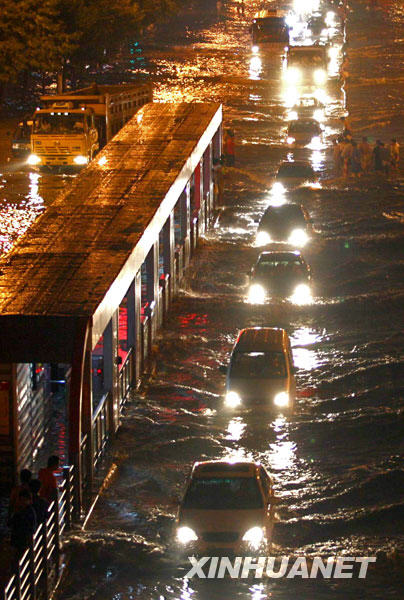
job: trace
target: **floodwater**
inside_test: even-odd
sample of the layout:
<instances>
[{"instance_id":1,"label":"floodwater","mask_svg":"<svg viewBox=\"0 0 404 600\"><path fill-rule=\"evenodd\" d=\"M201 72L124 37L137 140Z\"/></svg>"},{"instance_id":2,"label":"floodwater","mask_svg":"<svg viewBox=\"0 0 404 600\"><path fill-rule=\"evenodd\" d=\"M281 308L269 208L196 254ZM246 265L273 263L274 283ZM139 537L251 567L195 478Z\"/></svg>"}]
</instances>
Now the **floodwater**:
<instances>
[{"instance_id":1,"label":"floodwater","mask_svg":"<svg viewBox=\"0 0 404 600\"><path fill-rule=\"evenodd\" d=\"M402 336L404 325L404 184L402 176L342 180L334 178L330 138L340 129L339 116L350 113L355 134L389 142L393 135L404 141L403 98L404 12L400 0L384 2L352 0L345 31L349 60L349 77L343 85L337 74L344 34L340 22L327 33L337 53L325 91L326 112L324 144L318 148L286 149L286 114L293 92L282 83L282 49L252 55L248 28L259 2L245 1L245 16L237 14L235 5L228 2L226 20L198 18L180 31L172 30L145 48L156 87L156 100L223 101L225 122L236 134L236 167L226 172L225 215L206 236L161 339L156 375L136 404L129 405L114 450L115 474L99 499L85 531L73 535L69 543L73 558L60 597L64 600L91 598L98 600L225 600L371 598L403 598L404 506L404 358ZM261 461L272 475L279 503L272 556L378 556L378 561L366 579L328 580L186 580L189 563L179 558L173 536L176 497L181 495L190 467L196 459L247 458ZM270 190L278 163L289 156L309 160L321 174L321 187L290 192L290 199L303 203L314 221L314 235L303 252L314 274L314 302L303 306L280 300L259 307L246 303L246 275L260 251L253 245L256 222L272 198ZM291 338L297 374L298 399L293 416L274 415L262 408L234 413L223 407L224 378L217 368L226 362L240 328L253 325L284 326ZM214 14L214 3L206 1L206 10Z\"/></svg>"}]
</instances>

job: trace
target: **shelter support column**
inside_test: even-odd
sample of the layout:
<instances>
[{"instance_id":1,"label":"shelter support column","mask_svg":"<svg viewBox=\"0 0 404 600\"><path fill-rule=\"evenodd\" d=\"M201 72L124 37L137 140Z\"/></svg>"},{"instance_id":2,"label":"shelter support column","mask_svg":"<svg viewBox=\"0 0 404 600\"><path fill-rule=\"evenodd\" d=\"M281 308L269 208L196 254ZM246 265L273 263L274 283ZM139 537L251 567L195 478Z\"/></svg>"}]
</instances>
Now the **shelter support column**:
<instances>
[{"instance_id":1,"label":"shelter support column","mask_svg":"<svg viewBox=\"0 0 404 600\"><path fill-rule=\"evenodd\" d=\"M203 195L205 203L205 221L206 227L208 226L211 214L213 207L212 203L213 195L213 188L212 165L213 167L212 158L212 141L208 146L204 154L203 159Z\"/></svg>"},{"instance_id":2,"label":"shelter support column","mask_svg":"<svg viewBox=\"0 0 404 600\"><path fill-rule=\"evenodd\" d=\"M104 376L105 388L110 395L110 400L108 404L108 410L109 432L111 435L115 433L119 425L119 397L118 374L118 366L117 362L118 356L117 350L118 340L118 310L113 315L104 332Z\"/></svg>"},{"instance_id":3,"label":"shelter support column","mask_svg":"<svg viewBox=\"0 0 404 600\"><path fill-rule=\"evenodd\" d=\"M181 235L182 243L184 247L184 268L188 266L189 261L190 257L190 188L189 182L180 197L181 230Z\"/></svg>"},{"instance_id":4,"label":"shelter support column","mask_svg":"<svg viewBox=\"0 0 404 600\"><path fill-rule=\"evenodd\" d=\"M163 250L164 272L165 274L169 274L168 285L165 292L169 297L169 305L171 302L171 298L174 292L174 249L175 245L174 226L174 214L171 212L163 228Z\"/></svg>"},{"instance_id":5,"label":"shelter support column","mask_svg":"<svg viewBox=\"0 0 404 600\"><path fill-rule=\"evenodd\" d=\"M149 308L152 327L152 340L155 338L158 320L159 302L158 286L159 284L158 280L159 264L158 265L159 257L158 239L150 249L145 261L146 267L146 274L147 278L146 287L147 300Z\"/></svg>"},{"instance_id":6,"label":"shelter support column","mask_svg":"<svg viewBox=\"0 0 404 600\"><path fill-rule=\"evenodd\" d=\"M82 496L83 484L83 465L81 460L82 440L82 411L83 395L86 360L86 355L87 341L89 337L89 324L87 318L78 319L71 363L71 372L68 415L69 423L69 462L74 468L76 483L75 488L77 509L81 510L83 500Z\"/></svg>"}]
</instances>

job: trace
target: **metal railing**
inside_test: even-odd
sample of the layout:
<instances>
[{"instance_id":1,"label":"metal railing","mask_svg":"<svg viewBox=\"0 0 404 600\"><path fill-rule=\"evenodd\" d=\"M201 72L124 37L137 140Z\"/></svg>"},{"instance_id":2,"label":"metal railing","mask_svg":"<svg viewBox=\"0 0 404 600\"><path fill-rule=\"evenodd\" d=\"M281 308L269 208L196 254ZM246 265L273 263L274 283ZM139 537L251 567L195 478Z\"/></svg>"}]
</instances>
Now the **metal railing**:
<instances>
[{"instance_id":1,"label":"metal railing","mask_svg":"<svg viewBox=\"0 0 404 600\"><path fill-rule=\"evenodd\" d=\"M44 522L39 525L33 535L29 545L17 563L15 573L10 579L4 590L3 600L49 600L59 580L61 572L61 538L65 529L70 527L72 518L74 501L73 478L73 468L68 466L63 468L63 481L59 488L58 499L50 504Z\"/></svg>"},{"instance_id":2,"label":"metal railing","mask_svg":"<svg viewBox=\"0 0 404 600\"><path fill-rule=\"evenodd\" d=\"M93 432L93 465L96 467L105 451L106 445L110 436L111 428L110 417L111 419L111 409L110 405L113 400L111 392L108 392L102 399L94 413L92 422Z\"/></svg>"},{"instance_id":3,"label":"metal railing","mask_svg":"<svg viewBox=\"0 0 404 600\"><path fill-rule=\"evenodd\" d=\"M135 378L135 351L133 347L131 347L121 368L119 374L119 391L120 399L119 403L121 408L125 404L128 398L130 390L133 386Z\"/></svg>"}]
</instances>

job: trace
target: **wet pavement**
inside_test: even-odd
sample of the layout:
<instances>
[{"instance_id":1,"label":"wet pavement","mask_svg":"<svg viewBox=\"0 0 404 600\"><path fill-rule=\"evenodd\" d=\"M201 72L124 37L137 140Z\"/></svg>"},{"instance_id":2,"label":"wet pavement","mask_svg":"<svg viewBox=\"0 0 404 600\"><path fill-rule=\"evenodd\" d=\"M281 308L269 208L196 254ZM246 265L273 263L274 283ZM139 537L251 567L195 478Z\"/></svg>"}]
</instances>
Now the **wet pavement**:
<instances>
[{"instance_id":1,"label":"wet pavement","mask_svg":"<svg viewBox=\"0 0 404 600\"><path fill-rule=\"evenodd\" d=\"M330 138L339 130L339 117L347 110L352 117L354 133L389 142L393 134L403 141L401 62L404 55L404 11L399 1L370 3L353 0L346 28L350 74L342 90L340 78L334 74L327 84L325 147L292 151L286 147L286 105L290 98L282 83L282 48L257 56L252 54L248 28L258 3L245 1L245 17L238 15L234 3L227 3L227 21L206 25L203 20L152 42L144 49L152 70L157 100L222 101L226 123L236 134L236 167L227 169L224 203L230 210L206 236L161 339L156 374L137 404L129 405L114 448L115 476L101 497L85 531L71 536L72 561L61 598L194 600L325 598L402 598L403 566L396 554L404 551L404 400L403 307L404 189L402 176L387 179L372 175L359 180L334 179ZM190 565L179 558L173 535L176 507L175 498L181 495L190 467L196 459L249 458L261 461L274 478L276 494L281 497L271 555L310 556L319 555L378 556L378 563L366 580L185 580ZM292 152L294 157L309 159L321 175L322 188L295 190L288 197L305 205L313 220L315 231L303 254L314 270L314 298L311 304L299 306L283 300L256 307L246 302L246 275L260 251L253 246L256 223L273 197L270 190L278 163ZM227 360L240 328L256 325L285 327L291 338L297 374L298 398L293 416L275 415L262 407L233 413L223 405L224 378L217 368ZM338 48L344 40L340 25L330 35ZM8 190L13 176L3 175Z\"/></svg>"}]
</instances>

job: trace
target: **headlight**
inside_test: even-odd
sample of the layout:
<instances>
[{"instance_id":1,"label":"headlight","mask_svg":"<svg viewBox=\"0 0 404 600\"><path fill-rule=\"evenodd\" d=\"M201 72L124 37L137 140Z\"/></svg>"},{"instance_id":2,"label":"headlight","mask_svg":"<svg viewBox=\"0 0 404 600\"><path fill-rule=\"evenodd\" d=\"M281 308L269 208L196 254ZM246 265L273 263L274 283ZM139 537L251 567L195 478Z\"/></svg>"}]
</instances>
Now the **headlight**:
<instances>
[{"instance_id":1,"label":"headlight","mask_svg":"<svg viewBox=\"0 0 404 600\"><path fill-rule=\"evenodd\" d=\"M325 70L323 69L316 69L314 73L314 80L316 84L321 85L325 83L327 78L327 74Z\"/></svg>"},{"instance_id":2,"label":"headlight","mask_svg":"<svg viewBox=\"0 0 404 600\"><path fill-rule=\"evenodd\" d=\"M278 181L274 183L272 187L272 192L278 194L285 192L285 188L283 184L280 182Z\"/></svg>"},{"instance_id":3,"label":"headlight","mask_svg":"<svg viewBox=\"0 0 404 600\"><path fill-rule=\"evenodd\" d=\"M264 536L264 532L262 528L258 526L255 526L247 531L243 537L242 540L246 542L248 542L248 544L254 548L258 548L262 541Z\"/></svg>"},{"instance_id":4,"label":"headlight","mask_svg":"<svg viewBox=\"0 0 404 600\"><path fill-rule=\"evenodd\" d=\"M316 109L313 114L313 118L319 122L322 122L324 119L324 110L322 109Z\"/></svg>"},{"instance_id":5,"label":"headlight","mask_svg":"<svg viewBox=\"0 0 404 600\"><path fill-rule=\"evenodd\" d=\"M308 240L308 236L306 232L302 229L294 229L291 233L288 239L288 243L294 246L301 247L302 247L306 244Z\"/></svg>"},{"instance_id":6,"label":"headlight","mask_svg":"<svg viewBox=\"0 0 404 600\"><path fill-rule=\"evenodd\" d=\"M252 53L256 54L258 52L259 48L257 45L253 45L255 46L252 46Z\"/></svg>"},{"instance_id":7,"label":"headlight","mask_svg":"<svg viewBox=\"0 0 404 600\"><path fill-rule=\"evenodd\" d=\"M184 527L179 527L177 530L177 539L180 543L185 545L192 541L196 541L198 538L195 532L190 528L186 526L182 526Z\"/></svg>"},{"instance_id":8,"label":"headlight","mask_svg":"<svg viewBox=\"0 0 404 600\"><path fill-rule=\"evenodd\" d=\"M79 155L74 157L74 163L78 165L84 165L88 163L88 159L87 157L82 155Z\"/></svg>"},{"instance_id":9,"label":"headlight","mask_svg":"<svg viewBox=\"0 0 404 600\"><path fill-rule=\"evenodd\" d=\"M270 243L271 242L271 238L269 234L265 231L259 231L256 236L256 246L264 246Z\"/></svg>"},{"instance_id":10,"label":"headlight","mask_svg":"<svg viewBox=\"0 0 404 600\"><path fill-rule=\"evenodd\" d=\"M299 305L310 304L312 300L311 289L307 284L300 284L296 286L296 287L290 299L293 303Z\"/></svg>"},{"instance_id":11,"label":"headlight","mask_svg":"<svg viewBox=\"0 0 404 600\"><path fill-rule=\"evenodd\" d=\"M288 137L286 141L287 141L287 145L288 143L289 145L294 143L296 141L294 137Z\"/></svg>"},{"instance_id":12,"label":"headlight","mask_svg":"<svg viewBox=\"0 0 404 600\"><path fill-rule=\"evenodd\" d=\"M27 164L33 166L40 164L42 161L41 157L35 154L30 154L27 160Z\"/></svg>"},{"instance_id":13,"label":"headlight","mask_svg":"<svg viewBox=\"0 0 404 600\"><path fill-rule=\"evenodd\" d=\"M302 75L301 71L298 68L294 67L288 67L286 71L284 76L287 82L290 83L295 84L300 82Z\"/></svg>"},{"instance_id":14,"label":"headlight","mask_svg":"<svg viewBox=\"0 0 404 600\"><path fill-rule=\"evenodd\" d=\"M237 392L233 391L230 391L226 393L225 400L225 405L229 407L230 408L234 408L240 405L241 403L241 398Z\"/></svg>"},{"instance_id":15,"label":"headlight","mask_svg":"<svg viewBox=\"0 0 404 600\"><path fill-rule=\"evenodd\" d=\"M252 284L249 289L248 296L248 302L252 303L253 304L262 304L265 302L266 294L265 290L263 286L259 284Z\"/></svg>"},{"instance_id":16,"label":"headlight","mask_svg":"<svg viewBox=\"0 0 404 600\"><path fill-rule=\"evenodd\" d=\"M297 111L291 110L293 111L290 111L289 115L289 119L292 120L296 120L298 119L298 115Z\"/></svg>"},{"instance_id":17,"label":"headlight","mask_svg":"<svg viewBox=\"0 0 404 600\"><path fill-rule=\"evenodd\" d=\"M287 392L280 392L275 395L274 399L274 403L276 406L281 408L289 405L289 396Z\"/></svg>"}]
</instances>

